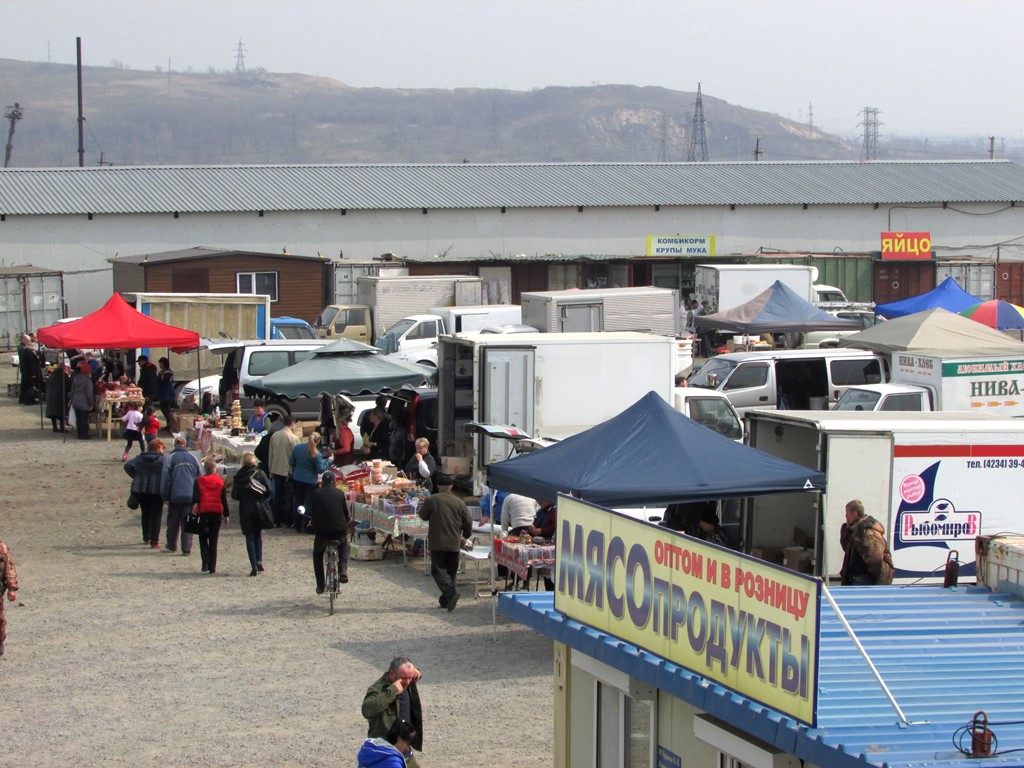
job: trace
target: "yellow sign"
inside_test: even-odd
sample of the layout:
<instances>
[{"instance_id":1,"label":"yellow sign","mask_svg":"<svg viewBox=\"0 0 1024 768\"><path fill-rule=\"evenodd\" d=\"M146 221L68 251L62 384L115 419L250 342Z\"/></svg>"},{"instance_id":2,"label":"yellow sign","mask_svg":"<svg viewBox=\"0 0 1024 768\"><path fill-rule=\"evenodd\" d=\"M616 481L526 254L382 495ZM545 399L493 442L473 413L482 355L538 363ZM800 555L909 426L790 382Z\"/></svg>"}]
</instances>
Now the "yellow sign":
<instances>
[{"instance_id":1,"label":"yellow sign","mask_svg":"<svg viewBox=\"0 0 1024 768\"><path fill-rule=\"evenodd\" d=\"M555 608L568 617L615 636L814 727L816 722L820 580L565 496L558 497L558 529L555 583Z\"/></svg>"},{"instance_id":2,"label":"yellow sign","mask_svg":"<svg viewBox=\"0 0 1024 768\"><path fill-rule=\"evenodd\" d=\"M683 235L661 236L649 235L646 239L646 255L656 257L660 256L669 257L704 257L715 256L715 236L706 235L702 236Z\"/></svg>"}]
</instances>

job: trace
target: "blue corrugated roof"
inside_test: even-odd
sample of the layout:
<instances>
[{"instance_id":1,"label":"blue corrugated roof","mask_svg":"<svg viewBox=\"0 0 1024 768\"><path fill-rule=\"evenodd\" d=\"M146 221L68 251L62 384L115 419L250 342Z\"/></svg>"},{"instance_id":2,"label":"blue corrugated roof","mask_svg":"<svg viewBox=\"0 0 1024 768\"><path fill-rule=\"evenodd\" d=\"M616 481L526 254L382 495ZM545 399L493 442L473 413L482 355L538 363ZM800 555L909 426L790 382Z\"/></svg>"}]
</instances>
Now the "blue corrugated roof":
<instances>
[{"instance_id":1,"label":"blue corrugated roof","mask_svg":"<svg viewBox=\"0 0 1024 768\"><path fill-rule=\"evenodd\" d=\"M837 768L871 765L896 768L926 765L983 768L1024 766L1024 745L1024 603L1012 595L995 593L983 587L913 587L838 588L831 592L911 725L903 724L826 600L822 602L821 616L817 728L811 728L625 642L568 619L553 609L554 593L512 593L499 596L499 610L523 624L655 686L757 738L816 765ZM977 711L984 711L997 740L997 750L1008 754L972 759L958 752L953 745L955 731L970 722ZM970 750L969 734L962 744Z\"/></svg>"},{"instance_id":2,"label":"blue corrugated roof","mask_svg":"<svg viewBox=\"0 0 1024 768\"><path fill-rule=\"evenodd\" d=\"M766 162L700 163L550 163L528 164L171 166L25 169L0 169L0 215L33 215L267 211L380 210L644 206L917 204L971 202L1014 202L1024 200L1024 168L1012 161L982 161Z\"/></svg>"}]
</instances>

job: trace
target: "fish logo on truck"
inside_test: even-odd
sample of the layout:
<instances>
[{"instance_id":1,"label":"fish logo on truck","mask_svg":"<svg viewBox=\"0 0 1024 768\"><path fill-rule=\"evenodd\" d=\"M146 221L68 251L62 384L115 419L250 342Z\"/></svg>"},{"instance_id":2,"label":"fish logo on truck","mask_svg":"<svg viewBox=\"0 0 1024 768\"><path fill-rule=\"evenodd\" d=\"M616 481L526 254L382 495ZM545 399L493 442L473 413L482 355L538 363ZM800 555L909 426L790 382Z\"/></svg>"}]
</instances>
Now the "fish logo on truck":
<instances>
[{"instance_id":1,"label":"fish logo on truck","mask_svg":"<svg viewBox=\"0 0 1024 768\"><path fill-rule=\"evenodd\" d=\"M953 502L946 498L933 499L935 479L942 462L936 462L921 473L905 477L900 485L901 500L896 519L894 542L894 550L920 546L927 546L950 549L949 541L974 540L981 530L981 512L976 510L967 511L957 510Z\"/></svg>"}]
</instances>

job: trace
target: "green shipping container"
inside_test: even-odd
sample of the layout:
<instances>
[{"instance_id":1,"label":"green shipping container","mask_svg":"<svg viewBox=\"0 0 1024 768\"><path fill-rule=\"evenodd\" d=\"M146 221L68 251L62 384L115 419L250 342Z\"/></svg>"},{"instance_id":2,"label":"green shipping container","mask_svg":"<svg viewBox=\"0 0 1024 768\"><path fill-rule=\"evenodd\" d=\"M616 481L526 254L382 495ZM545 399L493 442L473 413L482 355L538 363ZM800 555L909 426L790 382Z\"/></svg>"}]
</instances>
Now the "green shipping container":
<instances>
[{"instance_id":1,"label":"green shipping container","mask_svg":"<svg viewBox=\"0 0 1024 768\"><path fill-rule=\"evenodd\" d=\"M816 283L830 285L840 288L849 300L855 302L874 302L873 289L873 258L868 254L837 254L826 255L786 256L771 260L781 264L809 265L818 268L818 275Z\"/></svg>"}]
</instances>

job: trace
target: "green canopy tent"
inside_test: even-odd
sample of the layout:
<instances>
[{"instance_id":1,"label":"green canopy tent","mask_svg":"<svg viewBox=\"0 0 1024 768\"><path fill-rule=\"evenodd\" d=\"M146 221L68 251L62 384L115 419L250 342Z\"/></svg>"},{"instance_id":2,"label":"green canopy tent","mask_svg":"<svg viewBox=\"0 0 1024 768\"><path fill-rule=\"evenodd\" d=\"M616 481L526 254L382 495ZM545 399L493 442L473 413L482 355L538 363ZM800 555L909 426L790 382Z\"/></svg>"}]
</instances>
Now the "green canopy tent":
<instances>
[{"instance_id":1,"label":"green canopy tent","mask_svg":"<svg viewBox=\"0 0 1024 768\"><path fill-rule=\"evenodd\" d=\"M330 395L345 394L355 395L397 390L404 386L430 385L436 382L437 369L391 359L381 354L378 349L360 342L344 339L322 347L312 357L247 384L245 388L247 394L258 396L267 393L292 400L302 397L314 397L324 394Z\"/></svg>"}]
</instances>

